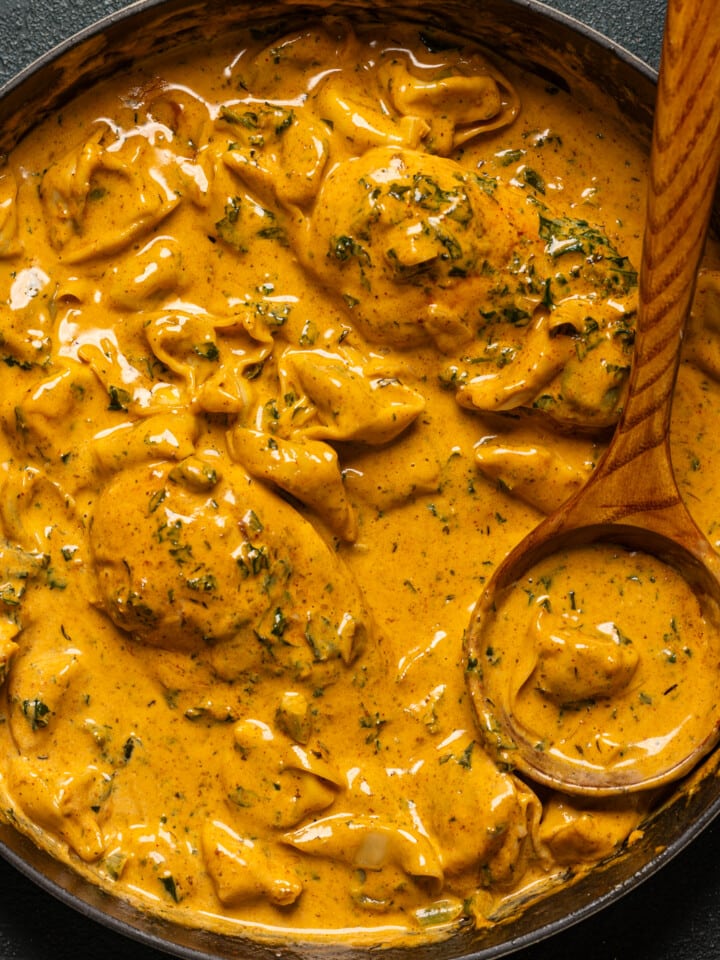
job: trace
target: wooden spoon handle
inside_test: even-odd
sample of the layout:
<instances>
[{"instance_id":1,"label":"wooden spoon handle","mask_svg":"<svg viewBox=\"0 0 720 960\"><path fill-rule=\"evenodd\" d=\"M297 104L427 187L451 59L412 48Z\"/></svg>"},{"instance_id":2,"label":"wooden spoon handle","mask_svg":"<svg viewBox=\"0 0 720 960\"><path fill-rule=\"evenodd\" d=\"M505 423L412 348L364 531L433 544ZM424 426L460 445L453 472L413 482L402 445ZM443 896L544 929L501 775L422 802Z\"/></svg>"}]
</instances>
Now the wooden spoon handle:
<instances>
[{"instance_id":1,"label":"wooden spoon handle","mask_svg":"<svg viewBox=\"0 0 720 960\"><path fill-rule=\"evenodd\" d=\"M653 149L647 196L647 219L640 274L640 303L634 361L626 407L607 455L597 472L605 477L620 472L614 483L621 502L628 497L628 483L637 488L652 481L657 501L677 496L667 445L672 398L684 326L690 307L720 167L720 12L716 0L669 0L656 106Z\"/></svg>"}]
</instances>

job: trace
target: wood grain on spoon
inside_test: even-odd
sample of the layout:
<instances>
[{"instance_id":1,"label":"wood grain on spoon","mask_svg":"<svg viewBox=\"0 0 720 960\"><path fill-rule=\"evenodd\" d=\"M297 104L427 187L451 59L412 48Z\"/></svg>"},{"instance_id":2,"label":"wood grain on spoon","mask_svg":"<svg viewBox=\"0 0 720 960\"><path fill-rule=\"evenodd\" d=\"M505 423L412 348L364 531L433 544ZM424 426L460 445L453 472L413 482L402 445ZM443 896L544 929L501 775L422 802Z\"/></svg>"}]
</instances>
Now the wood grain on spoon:
<instances>
[{"instance_id":1,"label":"wood grain on spoon","mask_svg":"<svg viewBox=\"0 0 720 960\"><path fill-rule=\"evenodd\" d=\"M683 504L674 476L669 447L671 405L685 324L693 298L695 279L706 237L720 165L720 25L715 0L669 0L654 126L640 282L640 299L634 360L626 404L611 444L586 486L540 525L513 550L497 570L478 603L467 639L468 663L481 662L487 642L486 629L494 617L501 597L539 560L571 547L607 541L657 556L679 571L692 587L712 621L720 599L720 559ZM718 741L718 718L710 712L701 735L688 743L686 756L664 760L661 750L652 767L632 770L624 763L616 770L577 770L537 748L537 742L524 742L525 734L504 699L503 682L491 680L492 671L468 671L468 682L488 746L494 745L499 759L540 781L571 792L604 794L644 788L681 776ZM518 651L515 662L522 664L524 654Z\"/></svg>"}]
</instances>

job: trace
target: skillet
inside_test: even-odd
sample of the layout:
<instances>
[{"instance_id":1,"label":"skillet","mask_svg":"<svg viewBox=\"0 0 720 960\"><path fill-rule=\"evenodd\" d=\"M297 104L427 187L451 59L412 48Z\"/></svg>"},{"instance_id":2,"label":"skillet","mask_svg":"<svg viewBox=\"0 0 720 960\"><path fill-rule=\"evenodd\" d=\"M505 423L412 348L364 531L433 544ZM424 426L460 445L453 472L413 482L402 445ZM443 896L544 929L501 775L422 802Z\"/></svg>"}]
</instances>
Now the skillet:
<instances>
[{"instance_id":1,"label":"skillet","mask_svg":"<svg viewBox=\"0 0 720 960\"><path fill-rule=\"evenodd\" d=\"M717 938L720 933L720 912L711 910L720 900L720 876L714 877L713 865L720 854L720 827L711 828L661 874L655 872L699 834L715 815L718 806L711 777L690 800L669 811L658 827L644 857L617 866L605 891L586 890L561 917L548 908L526 925L513 928L515 939L467 946L471 955L500 956L509 948L526 947L516 954L524 960L538 960L581 952L587 960L615 957L653 958L718 956ZM56 870L8 830L1 835L9 865L1 863L0 886L5 900L0 909L0 955L21 959L97 956L138 960L159 956L156 951L117 937L118 931L159 946L155 924L148 929L131 928L123 911L106 913L107 899L86 890L62 869ZM110 2L87 4L70 19L51 13L51 3L39 1L26 13L42 22L44 32L35 35L32 19L20 34L24 42L6 47L17 66L81 24L79 15L87 20L114 7ZM632 79L627 84L650 103L652 81L651 72L587 30L571 33L577 48L605 63L609 82L622 85L621 75ZM614 28L617 39L625 42L628 34L640 39L640 52L650 59L655 53L661 28L661 3L643 2L643 23L634 23L618 0L604 4L600 26ZM541 5L519 0L513 10L515 22L533 20ZM591 14L591 6L578 0L556 0L556 7L578 15ZM181 956L200 957L212 944L176 946ZM10 99L16 98L18 113L24 109L27 86L11 84ZM569 23L546 10L555 28L566 38ZM80 911L90 922L47 897L46 889ZM14 9L4 0L0 8L0 22L8 24ZM575 929L562 931L602 907L608 908ZM158 3L141 1L133 7L151 13ZM15 865L40 885L40 891L14 871ZM552 941L527 949L527 945L552 933ZM36 71L35 90L47 88ZM454 956L438 947L432 957ZM638 891L633 888L650 875L652 880ZM661 855L654 854L656 845L668 843ZM101 918L109 933L93 924ZM618 898L631 888L633 892L618 903ZM48 932L38 935L38 925ZM507 4L488 3L493 8Z\"/></svg>"}]
</instances>

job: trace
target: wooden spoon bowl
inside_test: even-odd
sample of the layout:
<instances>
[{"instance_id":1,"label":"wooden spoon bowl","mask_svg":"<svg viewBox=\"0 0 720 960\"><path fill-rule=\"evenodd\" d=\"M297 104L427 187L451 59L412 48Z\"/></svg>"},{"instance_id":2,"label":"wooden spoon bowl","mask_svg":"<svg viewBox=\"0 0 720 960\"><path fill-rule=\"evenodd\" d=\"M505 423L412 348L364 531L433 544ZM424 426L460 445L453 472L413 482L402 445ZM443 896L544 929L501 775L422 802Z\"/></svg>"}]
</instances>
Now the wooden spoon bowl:
<instances>
[{"instance_id":1,"label":"wooden spoon bowl","mask_svg":"<svg viewBox=\"0 0 720 960\"><path fill-rule=\"evenodd\" d=\"M476 606L466 638L468 684L485 743L501 763L551 787L572 793L607 795L655 787L687 773L720 739L720 560L682 502L673 473L669 447L670 414L684 328L693 298L695 279L704 246L720 164L720 25L715 0L669 0L662 55L651 155L635 355L626 404L612 442L586 486L524 539L497 569ZM642 762L632 763L620 747L612 763L575 763L557 746L559 717L565 707L549 704L542 738L516 716L508 685L519 670L519 683L531 684L537 654L527 650L529 633L520 625L507 643L504 659L514 658L513 669L495 670L499 658L487 640L496 626L503 603L538 561L582 545L606 543L658 558L684 580L697 599L705 625L703 678L712 701L696 708L692 732L667 750L658 740L645 750ZM588 709L575 702L573 709Z\"/></svg>"}]
</instances>

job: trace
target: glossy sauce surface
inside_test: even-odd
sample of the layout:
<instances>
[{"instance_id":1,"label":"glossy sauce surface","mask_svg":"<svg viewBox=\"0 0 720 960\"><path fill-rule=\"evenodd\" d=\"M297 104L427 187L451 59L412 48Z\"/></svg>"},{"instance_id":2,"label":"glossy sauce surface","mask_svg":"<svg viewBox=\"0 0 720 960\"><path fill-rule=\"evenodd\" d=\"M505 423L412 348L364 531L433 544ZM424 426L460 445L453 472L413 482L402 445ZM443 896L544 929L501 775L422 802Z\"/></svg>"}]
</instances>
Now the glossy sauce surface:
<instances>
[{"instance_id":1,"label":"glossy sauce surface","mask_svg":"<svg viewBox=\"0 0 720 960\"><path fill-rule=\"evenodd\" d=\"M610 774L627 790L630 783L649 784L669 770L680 772L707 740L717 699L717 675L720 657L714 613L675 568L648 554L615 545L598 543L561 552L535 564L528 573L503 590L483 637L483 652L477 667L484 676L489 706L485 726L491 726L492 709L503 710L533 752L547 758L547 774L569 772L591 793L591 777Z\"/></svg>"},{"instance_id":2,"label":"glossy sauce surface","mask_svg":"<svg viewBox=\"0 0 720 960\"><path fill-rule=\"evenodd\" d=\"M2 807L5 815L102 886L147 908L195 925L386 941L453 929L459 922L492 923L533 890L551 889L568 865L583 869L630 838L653 797L597 802L540 793L484 753L466 690L462 638L479 589L500 557L587 478L620 411L632 350L646 158L613 118L472 47L399 26L387 31L330 20L264 41L248 36L147 66L75 103L32 134L0 170L0 321L2 452ZM709 267L701 279L676 405L673 443L678 473L698 523L713 537L716 462L718 277Z\"/></svg>"}]
</instances>

